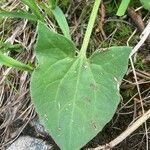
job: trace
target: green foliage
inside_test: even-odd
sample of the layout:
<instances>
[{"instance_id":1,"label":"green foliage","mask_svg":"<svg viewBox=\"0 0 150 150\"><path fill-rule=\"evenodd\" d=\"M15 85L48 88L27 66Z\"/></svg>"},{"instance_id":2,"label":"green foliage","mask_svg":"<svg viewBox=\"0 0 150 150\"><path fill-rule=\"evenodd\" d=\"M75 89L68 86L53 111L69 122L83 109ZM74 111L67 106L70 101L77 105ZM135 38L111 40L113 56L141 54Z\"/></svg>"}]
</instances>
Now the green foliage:
<instances>
[{"instance_id":1,"label":"green foliage","mask_svg":"<svg viewBox=\"0 0 150 150\"><path fill-rule=\"evenodd\" d=\"M125 93L125 97L129 98L128 99L135 95L136 91L135 93L134 89L129 89L131 88L127 89Z\"/></svg>"},{"instance_id":2,"label":"green foliage","mask_svg":"<svg viewBox=\"0 0 150 150\"><path fill-rule=\"evenodd\" d=\"M60 0L60 2L58 2L62 5L60 6L66 7L67 7L67 6L71 0Z\"/></svg>"},{"instance_id":3,"label":"green foliage","mask_svg":"<svg viewBox=\"0 0 150 150\"><path fill-rule=\"evenodd\" d=\"M150 10L150 0L140 0L142 4L145 9Z\"/></svg>"},{"instance_id":4,"label":"green foliage","mask_svg":"<svg viewBox=\"0 0 150 150\"><path fill-rule=\"evenodd\" d=\"M115 112L120 99L119 92L119 88L120 82L127 68L128 58L131 49L127 47L114 47L110 48L105 52L96 51L90 58L87 58L82 55L75 56L76 49L73 43L66 38L53 32L43 24L39 22L38 29L38 38L36 46L36 55L39 64L38 68L33 71L31 82L31 96L37 110L46 127L56 142L62 150L74 150L79 149L95 136L105 125L112 117Z\"/></svg>"},{"instance_id":5,"label":"green foliage","mask_svg":"<svg viewBox=\"0 0 150 150\"><path fill-rule=\"evenodd\" d=\"M0 42L0 51L4 53L4 52L13 51L20 52L22 47L20 44L15 44L13 45L10 43L9 42L5 43L1 41Z\"/></svg>"},{"instance_id":6,"label":"green foliage","mask_svg":"<svg viewBox=\"0 0 150 150\"><path fill-rule=\"evenodd\" d=\"M142 55L138 55L137 60L135 64L135 66L137 69L144 70L147 68L146 65L144 58Z\"/></svg>"},{"instance_id":7,"label":"green foliage","mask_svg":"<svg viewBox=\"0 0 150 150\"><path fill-rule=\"evenodd\" d=\"M112 34L112 37L109 38L109 39L102 41L101 45L102 43L101 47L107 47L111 46L124 45L126 44L126 42L131 34L132 34L133 30L131 26L126 24L126 23L118 21L117 19L116 21L114 20L115 21L111 20L113 21L107 22L104 26L104 30L106 35L108 36ZM134 45L135 40L134 42L134 40L129 44ZM117 31L116 29L117 27ZM113 34L111 33L115 33Z\"/></svg>"},{"instance_id":8,"label":"green foliage","mask_svg":"<svg viewBox=\"0 0 150 150\"><path fill-rule=\"evenodd\" d=\"M36 1L34 0L20 0L32 10L33 14L27 12L21 11L10 11L12 12L1 10L0 13L0 17L12 17L26 19L33 21L37 21L36 22L39 20L43 22L46 22L44 21L45 17L44 19L45 15L43 18L43 14L40 11L39 6L45 11L46 15L51 17L52 15L53 14L57 22L65 36L69 39L71 39L71 37L69 31L69 27L67 22L65 16L61 10L57 5L57 7L55 6L54 8L54 3L58 4L57 3L56 1L51 1L51 0L49 1L50 5L49 3L50 6L49 6L45 3L36 3ZM52 9L49 9L50 8Z\"/></svg>"},{"instance_id":9,"label":"green foliage","mask_svg":"<svg viewBox=\"0 0 150 150\"><path fill-rule=\"evenodd\" d=\"M118 39L119 41L119 38L123 37L121 38L125 39L129 37L126 36L130 36L132 34L132 30L131 26L121 23L120 24L118 35L119 35Z\"/></svg>"},{"instance_id":10,"label":"green foliage","mask_svg":"<svg viewBox=\"0 0 150 150\"><path fill-rule=\"evenodd\" d=\"M138 2L135 3L135 0L122 0L118 10L117 13L118 16L123 16L125 13L130 2L133 4L133 3L136 4L137 6ZM145 9L150 10L150 0L140 0L140 1Z\"/></svg>"},{"instance_id":11,"label":"green foliage","mask_svg":"<svg viewBox=\"0 0 150 150\"><path fill-rule=\"evenodd\" d=\"M106 13L111 14L116 12L118 7L115 1L112 1L112 2L108 4L104 7L106 7Z\"/></svg>"},{"instance_id":12,"label":"green foliage","mask_svg":"<svg viewBox=\"0 0 150 150\"><path fill-rule=\"evenodd\" d=\"M122 0L118 10L117 13L118 16L123 16L125 14L125 10L126 11L129 4L131 0Z\"/></svg>"},{"instance_id":13,"label":"green foliage","mask_svg":"<svg viewBox=\"0 0 150 150\"><path fill-rule=\"evenodd\" d=\"M10 11L12 12L4 11L0 11L0 17L12 17L26 19L33 21L37 21L38 19L36 16L27 12L21 11Z\"/></svg>"},{"instance_id":14,"label":"green foliage","mask_svg":"<svg viewBox=\"0 0 150 150\"><path fill-rule=\"evenodd\" d=\"M5 65L9 67L13 67L21 70L31 71L34 69L29 65L27 65L16 60L2 53L5 53L9 51L20 51L21 46L22 45L18 44L13 45L9 43L5 43L1 41L0 42L0 64L1 64Z\"/></svg>"},{"instance_id":15,"label":"green foliage","mask_svg":"<svg viewBox=\"0 0 150 150\"><path fill-rule=\"evenodd\" d=\"M43 16L40 11L36 2L34 1L36 0L20 0L32 10L33 14L30 12L31 13L20 10L18 11L11 11L11 12L3 10L0 10L0 17L13 17L17 18L26 19L33 21L39 21L37 20L44 21Z\"/></svg>"},{"instance_id":16,"label":"green foliage","mask_svg":"<svg viewBox=\"0 0 150 150\"><path fill-rule=\"evenodd\" d=\"M63 28L62 32L63 31L64 36L68 38L69 39L71 39L69 28L68 24L66 20L65 16L62 11L57 5L53 11L52 9L53 14L59 25L62 30Z\"/></svg>"},{"instance_id":17,"label":"green foliage","mask_svg":"<svg viewBox=\"0 0 150 150\"><path fill-rule=\"evenodd\" d=\"M115 40L117 41L113 43L116 43L118 45L122 45L126 44L126 40L127 41L129 37L132 33L133 32L131 26L128 25L123 23L116 23L116 24L118 27L118 29L115 34L112 40L115 41Z\"/></svg>"},{"instance_id":18,"label":"green foliage","mask_svg":"<svg viewBox=\"0 0 150 150\"><path fill-rule=\"evenodd\" d=\"M41 13L35 0L20 0L29 7L37 17L39 20L44 21L43 16Z\"/></svg>"},{"instance_id":19,"label":"green foliage","mask_svg":"<svg viewBox=\"0 0 150 150\"><path fill-rule=\"evenodd\" d=\"M4 54L0 51L0 64L1 64L5 65L9 67L13 67L21 70L31 71L34 69L29 65L27 65L20 62Z\"/></svg>"},{"instance_id":20,"label":"green foliage","mask_svg":"<svg viewBox=\"0 0 150 150\"><path fill-rule=\"evenodd\" d=\"M0 0L0 6L2 6L6 1L7 0Z\"/></svg>"},{"instance_id":21,"label":"green foliage","mask_svg":"<svg viewBox=\"0 0 150 150\"><path fill-rule=\"evenodd\" d=\"M136 8L141 7L141 3L140 0L131 0L130 2L130 6Z\"/></svg>"}]
</instances>

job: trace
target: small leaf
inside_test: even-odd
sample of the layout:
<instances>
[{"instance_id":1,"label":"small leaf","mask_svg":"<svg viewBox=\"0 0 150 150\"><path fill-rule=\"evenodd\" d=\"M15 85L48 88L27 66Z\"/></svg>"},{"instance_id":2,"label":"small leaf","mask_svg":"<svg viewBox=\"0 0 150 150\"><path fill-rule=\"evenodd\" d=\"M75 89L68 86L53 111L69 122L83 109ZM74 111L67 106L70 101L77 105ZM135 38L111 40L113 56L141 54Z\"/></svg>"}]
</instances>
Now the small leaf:
<instances>
[{"instance_id":1,"label":"small leaf","mask_svg":"<svg viewBox=\"0 0 150 150\"><path fill-rule=\"evenodd\" d=\"M128 59L131 49L128 47L114 47L110 48L105 52L96 51L91 57L87 59L81 55L77 56L75 54L76 49L73 43L66 38L53 32L43 24L39 22L38 29L38 38L36 46L36 55L39 64L38 68L34 70L31 80L31 96L37 111L41 119L55 141L62 150L76 150L81 148L89 141L96 136L111 119L113 116L120 101L119 86L128 66Z\"/></svg>"},{"instance_id":2,"label":"small leaf","mask_svg":"<svg viewBox=\"0 0 150 150\"><path fill-rule=\"evenodd\" d=\"M60 9L57 5L53 11L52 9L53 15L54 15L56 20L62 31L66 38L67 37L69 39L71 39L69 28L67 21L64 14L63 13L61 9Z\"/></svg>"},{"instance_id":3,"label":"small leaf","mask_svg":"<svg viewBox=\"0 0 150 150\"><path fill-rule=\"evenodd\" d=\"M140 0L142 4L145 9L150 10L150 0Z\"/></svg>"},{"instance_id":4,"label":"small leaf","mask_svg":"<svg viewBox=\"0 0 150 150\"><path fill-rule=\"evenodd\" d=\"M1 64L5 65L9 67L13 67L19 69L19 70L32 71L33 69L31 66L24 64L10 57L5 55L1 52L0 53L0 64Z\"/></svg>"},{"instance_id":5,"label":"small leaf","mask_svg":"<svg viewBox=\"0 0 150 150\"><path fill-rule=\"evenodd\" d=\"M36 16L26 12L22 11L17 11L19 12L13 11L10 12L6 11L0 11L0 17L10 17L19 18L26 19L34 21L37 21L38 20Z\"/></svg>"}]
</instances>

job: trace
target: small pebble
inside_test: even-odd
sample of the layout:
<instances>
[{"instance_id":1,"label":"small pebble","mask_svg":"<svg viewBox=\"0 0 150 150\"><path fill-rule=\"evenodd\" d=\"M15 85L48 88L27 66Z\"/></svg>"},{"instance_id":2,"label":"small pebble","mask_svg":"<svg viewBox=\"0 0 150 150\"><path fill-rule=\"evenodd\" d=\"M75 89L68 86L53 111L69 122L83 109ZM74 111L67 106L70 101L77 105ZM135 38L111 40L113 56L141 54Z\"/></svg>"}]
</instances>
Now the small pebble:
<instances>
[{"instance_id":1,"label":"small pebble","mask_svg":"<svg viewBox=\"0 0 150 150\"><path fill-rule=\"evenodd\" d=\"M14 143L10 145L11 146L6 149L8 150L51 150L52 148L52 146L47 144L42 140L41 139L33 138L29 136L21 136L23 137L19 137L15 142L14 140Z\"/></svg>"}]
</instances>

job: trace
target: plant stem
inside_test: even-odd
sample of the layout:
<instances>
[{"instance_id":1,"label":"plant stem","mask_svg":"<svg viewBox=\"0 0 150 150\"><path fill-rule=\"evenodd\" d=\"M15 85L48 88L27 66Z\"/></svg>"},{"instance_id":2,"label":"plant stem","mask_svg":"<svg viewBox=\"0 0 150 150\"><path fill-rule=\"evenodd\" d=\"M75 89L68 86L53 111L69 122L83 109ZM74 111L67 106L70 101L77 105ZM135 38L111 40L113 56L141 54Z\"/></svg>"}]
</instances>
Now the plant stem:
<instances>
[{"instance_id":1,"label":"plant stem","mask_svg":"<svg viewBox=\"0 0 150 150\"><path fill-rule=\"evenodd\" d=\"M80 54L86 56L86 51L88 46L92 31L96 18L99 7L101 0L95 0L94 4L90 17L87 28L83 42L80 52Z\"/></svg>"}]
</instances>

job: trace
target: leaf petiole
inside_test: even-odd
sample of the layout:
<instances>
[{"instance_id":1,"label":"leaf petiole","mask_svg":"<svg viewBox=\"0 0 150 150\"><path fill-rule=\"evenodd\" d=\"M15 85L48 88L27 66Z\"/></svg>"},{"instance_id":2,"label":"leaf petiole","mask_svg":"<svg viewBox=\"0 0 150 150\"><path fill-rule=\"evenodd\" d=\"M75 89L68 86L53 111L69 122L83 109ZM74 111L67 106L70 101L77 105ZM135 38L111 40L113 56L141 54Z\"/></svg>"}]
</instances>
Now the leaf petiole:
<instances>
[{"instance_id":1,"label":"leaf petiole","mask_svg":"<svg viewBox=\"0 0 150 150\"><path fill-rule=\"evenodd\" d=\"M80 51L80 55L82 55L86 57L86 52L89 42L93 28L96 18L99 6L101 2L101 0L95 0L94 4L90 17L87 28L84 38L82 46Z\"/></svg>"}]
</instances>

